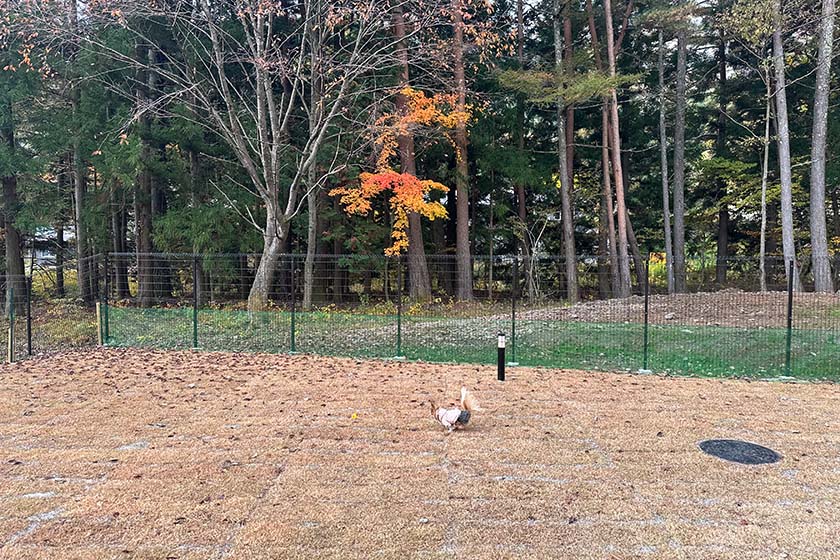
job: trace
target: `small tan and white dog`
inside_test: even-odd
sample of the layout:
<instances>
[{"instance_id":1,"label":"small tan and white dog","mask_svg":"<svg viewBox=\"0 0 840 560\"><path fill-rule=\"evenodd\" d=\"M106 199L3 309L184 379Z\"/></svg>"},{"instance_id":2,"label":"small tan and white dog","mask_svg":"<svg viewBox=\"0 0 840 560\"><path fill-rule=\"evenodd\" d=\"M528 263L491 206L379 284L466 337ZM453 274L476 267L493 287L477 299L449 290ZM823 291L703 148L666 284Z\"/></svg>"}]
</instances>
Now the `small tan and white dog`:
<instances>
[{"instance_id":1,"label":"small tan and white dog","mask_svg":"<svg viewBox=\"0 0 840 560\"><path fill-rule=\"evenodd\" d=\"M475 397L468 391L466 387L461 387L460 406L452 407L439 407L432 401L430 404L432 416L444 427L451 433L455 429L464 427L470 422L471 412L482 411Z\"/></svg>"}]
</instances>

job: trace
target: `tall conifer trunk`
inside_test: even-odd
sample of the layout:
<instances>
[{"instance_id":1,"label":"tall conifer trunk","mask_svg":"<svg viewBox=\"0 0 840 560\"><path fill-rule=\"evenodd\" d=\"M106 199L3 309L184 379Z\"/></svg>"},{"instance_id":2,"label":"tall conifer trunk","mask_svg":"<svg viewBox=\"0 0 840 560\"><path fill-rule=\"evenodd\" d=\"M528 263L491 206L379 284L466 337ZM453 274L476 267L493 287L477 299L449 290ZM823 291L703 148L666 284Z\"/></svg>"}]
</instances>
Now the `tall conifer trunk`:
<instances>
[{"instance_id":1,"label":"tall conifer trunk","mask_svg":"<svg viewBox=\"0 0 840 560\"><path fill-rule=\"evenodd\" d=\"M673 190L674 204L674 239L673 243L675 292L682 293L687 291L686 278L685 221L685 130L686 108L687 34L684 27L680 27L677 33L678 42L675 121L674 140L674 186Z\"/></svg>"},{"instance_id":2,"label":"tall conifer trunk","mask_svg":"<svg viewBox=\"0 0 840 560\"><path fill-rule=\"evenodd\" d=\"M431 282L424 244L421 216L415 212L409 212L407 264L408 270L409 298L416 301L428 301L431 297ZM405 42L406 31L405 18L402 7L395 7L393 15L395 36L398 40L397 51L400 67L400 88L410 87L410 77L408 51ZM413 133L409 130L399 135L397 140L401 164L401 171L416 176L415 146ZM404 114L407 109L405 96L398 94L396 100L398 114Z\"/></svg>"},{"instance_id":3,"label":"tall conifer trunk","mask_svg":"<svg viewBox=\"0 0 840 560\"><path fill-rule=\"evenodd\" d=\"M457 275L456 296L458 300L469 301L473 299L472 272L472 262L470 250L469 182L469 172L466 121L459 119L455 132L455 141L456 163L455 169L456 197L456 261ZM453 36L452 51L456 89L456 111L463 115L466 111L466 85L464 55L464 28L462 0L452 0L452 14Z\"/></svg>"},{"instance_id":4,"label":"tall conifer trunk","mask_svg":"<svg viewBox=\"0 0 840 560\"><path fill-rule=\"evenodd\" d=\"M617 292L618 297L629 297L631 290L630 269L628 248L627 215L621 157L621 145L617 94L614 88L609 93L610 101L609 105L610 113L610 144L617 205L619 284ZM606 33L609 73L611 77L616 77L616 59L611 0L604 0L605 7Z\"/></svg>"}]
</instances>

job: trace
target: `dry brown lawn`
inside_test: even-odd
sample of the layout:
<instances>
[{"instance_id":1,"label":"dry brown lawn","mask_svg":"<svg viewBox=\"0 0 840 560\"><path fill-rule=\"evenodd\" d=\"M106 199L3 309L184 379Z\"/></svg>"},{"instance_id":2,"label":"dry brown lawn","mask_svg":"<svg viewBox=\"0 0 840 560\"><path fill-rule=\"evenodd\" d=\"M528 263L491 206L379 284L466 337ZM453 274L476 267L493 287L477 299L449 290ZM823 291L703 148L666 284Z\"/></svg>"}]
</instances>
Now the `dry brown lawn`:
<instances>
[{"instance_id":1,"label":"dry brown lawn","mask_svg":"<svg viewBox=\"0 0 840 560\"><path fill-rule=\"evenodd\" d=\"M760 383L524 369L511 370L505 383L495 381L495 368L380 362L298 356L102 350L67 354L0 367L0 559L85 559L453 558L476 559L507 558L840 558L840 385ZM447 436L428 414L427 400L455 398L461 383L472 387L486 409L468 429ZM739 438L773 447L785 457L777 464L745 467L701 454L696 443L707 438Z\"/></svg>"}]
</instances>

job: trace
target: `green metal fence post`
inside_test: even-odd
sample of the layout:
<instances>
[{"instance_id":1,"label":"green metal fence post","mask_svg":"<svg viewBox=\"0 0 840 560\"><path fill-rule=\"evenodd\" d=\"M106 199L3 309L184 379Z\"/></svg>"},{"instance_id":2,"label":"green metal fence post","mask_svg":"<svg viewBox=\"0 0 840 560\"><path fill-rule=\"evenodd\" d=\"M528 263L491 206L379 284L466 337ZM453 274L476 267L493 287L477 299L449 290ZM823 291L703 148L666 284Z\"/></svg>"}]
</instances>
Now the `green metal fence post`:
<instances>
[{"instance_id":1,"label":"green metal fence post","mask_svg":"<svg viewBox=\"0 0 840 560\"><path fill-rule=\"evenodd\" d=\"M403 278L402 259L401 255L397 257L397 314L396 357L401 359L402 355L402 311L403 285Z\"/></svg>"},{"instance_id":2,"label":"green metal fence post","mask_svg":"<svg viewBox=\"0 0 840 560\"><path fill-rule=\"evenodd\" d=\"M295 256L291 256L291 310L290 333L290 353L296 353L296 343L295 339L296 331L296 304L297 274Z\"/></svg>"},{"instance_id":3,"label":"green metal fence post","mask_svg":"<svg viewBox=\"0 0 840 560\"><path fill-rule=\"evenodd\" d=\"M644 326L643 349L643 370L648 372L649 356L649 292L649 275L650 255L648 255L645 265L644 307Z\"/></svg>"},{"instance_id":4,"label":"green metal fence post","mask_svg":"<svg viewBox=\"0 0 840 560\"><path fill-rule=\"evenodd\" d=\"M792 368L791 359L792 337L793 294L794 276L794 262L792 259L789 263L788 278L788 290L787 313L786 353L785 362L785 371L787 376L791 375Z\"/></svg>"},{"instance_id":5,"label":"green metal fence post","mask_svg":"<svg viewBox=\"0 0 840 560\"><path fill-rule=\"evenodd\" d=\"M198 256L194 254L193 259L193 302L192 325L193 350L198 348L198 316L199 294L198 261Z\"/></svg>"}]
</instances>

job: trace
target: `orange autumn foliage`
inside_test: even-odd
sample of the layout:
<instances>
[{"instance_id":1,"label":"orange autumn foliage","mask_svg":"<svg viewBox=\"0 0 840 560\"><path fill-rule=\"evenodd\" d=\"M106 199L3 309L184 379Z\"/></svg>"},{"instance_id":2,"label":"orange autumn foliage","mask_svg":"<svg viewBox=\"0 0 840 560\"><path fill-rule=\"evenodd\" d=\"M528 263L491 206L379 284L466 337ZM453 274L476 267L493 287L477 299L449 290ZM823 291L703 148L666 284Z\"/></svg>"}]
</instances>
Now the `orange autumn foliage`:
<instances>
[{"instance_id":1,"label":"orange autumn foliage","mask_svg":"<svg viewBox=\"0 0 840 560\"><path fill-rule=\"evenodd\" d=\"M398 173L392 170L387 170L377 173L361 173L358 187L338 187L330 191L330 196L340 196L339 200L349 214L365 215L371 211L371 200L382 192L390 191L390 204L394 217L394 221L391 236L394 243L385 250L385 254L391 256L401 254L408 246L408 213L415 212L431 220L446 217L446 209L438 202L428 202L425 196L432 190L448 192L448 186L429 180L421 180L413 175L405 173Z\"/></svg>"},{"instance_id":2,"label":"orange autumn foliage","mask_svg":"<svg viewBox=\"0 0 840 560\"><path fill-rule=\"evenodd\" d=\"M438 202L430 202L425 198L431 190L448 192L449 188L442 184L431 180L422 180L408 173L399 173L390 168L390 160L398 154L398 136L412 134L419 127L453 130L458 124L470 121L472 108L468 106L464 111L456 110L457 97L453 94L436 94L430 97L423 92L406 86L398 92L403 99L405 110L399 113L385 115L377 119L375 129L378 135L376 142L380 150L376 166L378 171L374 173L361 173L359 185L348 187L338 187L330 191L330 196L340 196L339 200L348 214L364 215L371 211L372 200L381 193L390 192L389 202L394 218L391 235L393 244L384 251L386 255L398 255L408 248L408 217L411 212L415 212L431 220L448 217L444 206Z\"/></svg>"},{"instance_id":3,"label":"orange autumn foliage","mask_svg":"<svg viewBox=\"0 0 840 560\"><path fill-rule=\"evenodd\" d=\"M438 93L429 97L424 92L408 87L404 87L398 92L403 98L406 110L401 114L387 114L377 119L375 127L380 132L376 142L380 147L380 153L377 162L377 169L386 169L391 158L396 155L398 148L397 138L401 135L409 134L418 127L438 127L448 131L453 130L461 123L467 124L472 117L472 106L467 105L465 110L459 112L456 108L458 95ZM452 141L447 133L447 138Z\"/></svg>"}]
</instances>

